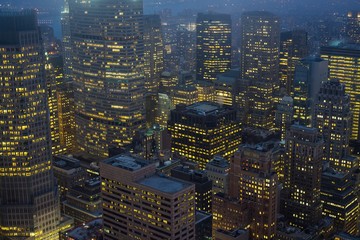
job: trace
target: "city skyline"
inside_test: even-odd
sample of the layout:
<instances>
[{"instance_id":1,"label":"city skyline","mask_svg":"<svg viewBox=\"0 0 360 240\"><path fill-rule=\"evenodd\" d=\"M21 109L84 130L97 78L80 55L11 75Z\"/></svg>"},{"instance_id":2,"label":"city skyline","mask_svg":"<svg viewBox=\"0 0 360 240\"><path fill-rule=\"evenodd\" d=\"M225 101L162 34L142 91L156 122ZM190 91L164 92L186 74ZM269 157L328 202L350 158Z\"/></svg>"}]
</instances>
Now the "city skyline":
<instances>
[{"instance_id":1,"label":"city skyline","mask_svg":"<svg viewBox=\"0 0 360 240\"><path fill-rule=\"evenodd\" d=\"M64 0L34 1L14 0L9 5L0 0L0 240L276 240L351 240L360 238L360 12L355 1L326 0L223 0Z\"/></svg>"}]
</instances>

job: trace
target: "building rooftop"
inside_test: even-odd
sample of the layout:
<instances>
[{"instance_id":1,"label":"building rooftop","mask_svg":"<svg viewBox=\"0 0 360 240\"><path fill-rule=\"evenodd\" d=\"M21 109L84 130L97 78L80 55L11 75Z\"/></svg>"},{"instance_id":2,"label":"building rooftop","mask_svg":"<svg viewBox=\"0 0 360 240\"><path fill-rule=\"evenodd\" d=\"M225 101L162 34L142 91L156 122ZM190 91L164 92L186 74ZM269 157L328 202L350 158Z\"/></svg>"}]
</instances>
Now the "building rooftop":
<instances>
[{"instance_id":1,"label":"building rooftop","mask_svg":"<svg viewBox=\"0 0 360 240\"><path fill-rule=\"evenodd\" d=\"M79 160L69 156L63 155L57 155L59 156L55 156L53 161L54 165L54 167L56 167L64 170L68 170L81 167L80 165L80 161Z\"/></svg>"},{"instance_id":2,"label":"building rooftop","mask_svg":"<svg viewBox=\"0 0 360 240\"><path fill-rule=\"evenodd\" d=\"M212 215L209 213L202 211L196 211L195 218L195 224L196 224L205 220L209 218L212 218Z\"/></svg>"},{"instance_id":3,"label":"building rooftop","mask_svg":"<svg viewBox=\"0 0 360 240\"><path fill-rule=\"evenodd\" d=\"M138 182L140 184L157 190L166 193L175 193L181 191L186 188L192 185L191 184L183 181L181 181L176 179L161 175L153 175L153 176L146 178L143 179Z\"/></svg>"},{"instance_id":4,"label":"building rooftop","mask_svg":"<svg viewBox=\"0 0 360 240\"><path fill-rule=\"evenodd\" d=\"M210 165L223 168L228 168L229 166L229 161L224 158L218 155L215 155L212 161L211 161L206 165Z\"/></svg>"},{"instance_id":5,"label":"building rooftop","mask_svg":"<svg viewBox=\"0 0 360 240\"><path fill-rule=\"evenodd\" d=\"M73 229L66 232L65 235L71 239L77 240L81 240L98 239L102 236L102 227L103 223L102 219L96 219L84 225L83 226L77 227Z\"/></svg>"},{"instance_id":6,"label":"building rooftop","mask_svg":"<svg viewBox=\"0 0 360 240\"><path fill-rule=\"evenodd\" d=\"M138 170L147 165L148 165L148 163L141 159L133 156L123 155L117 155L108 159L104 160L104 163L130 171L134 171Z\"/></svg>"},{"instance_id":7,"label":"building rooftop","mask_svg":"<svg viewBox=\"0 0 360 240\"><path fill-rule=\"evenodd\" d=\"M237 237L242 235L246 235L248 234L248 230L243 229L239 229L231 231L229 231L221 229L217 229L216 231L225 235L233 237Z\"/></svg>"}]
</instances>

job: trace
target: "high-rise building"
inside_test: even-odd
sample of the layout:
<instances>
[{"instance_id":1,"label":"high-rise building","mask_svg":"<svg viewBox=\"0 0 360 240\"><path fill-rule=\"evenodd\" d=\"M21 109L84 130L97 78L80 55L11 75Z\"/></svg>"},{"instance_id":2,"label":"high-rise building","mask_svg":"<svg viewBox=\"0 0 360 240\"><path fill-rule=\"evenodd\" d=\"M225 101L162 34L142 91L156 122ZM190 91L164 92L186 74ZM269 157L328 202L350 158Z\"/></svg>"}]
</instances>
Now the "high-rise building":
<instances>
[{"instance_id":1,"label":"high-rise building","mask_svg":"<svg viewBox=\"0 0 360 240\"><path fill-rule=\"evenodd\" d=\"M318 57L311 56L301 60L295 67L295 72L293 86L293 91L292 95L294 103L294 120L298 122L301 125L310 127L312 124L312 119L316 97L319 92L322 81L327 81L328 77L328 62L325 60Z\"/></svg>"},{"instance_id":2,"label":"high-rise building","mask_svg":"<svg viewBox=\"0 0 360 240\"><path fill-rule=\"evenodd\" d=\"M343 158L349 154L349 143L351 131L351 122L350 99L349 95L345 93L345 85L340 83L338 79L332 79L329 81L323 82L316 100L314 116L314 127L318 129L319 133L322 134L325 143L323 160L330 162L330 166L338 170L350 170L352 166L347 166L348 161Z\"/></svg>"},{"instance_id":3,"label":"high-rise building","mask_svg":"<svg viewBox=\"0 0 360 240\"><path fill-rule=\"evenodd\" d=\"M61 19L62 41L62 50L63 64L64 78L64 82L68 82L72 80L72 59L71 52L72 54L71 39L70 23L69 6L69 0L64 0L64 5L63 9L61 13Z\"/></svg>"},{"instance_id":4,"label":"high-rise building","mask_svg":"<svg viewBox=\"0 0 360 240\"><path fill-rule=\"evenodd\" d=\"M344 232L355 235L357 234L357 224L359 213L358 195L354 187L354 183L351 172L339 172L331 168L325 168L322 174L321 181L321 199L323 206L322 214L325 216L330 217L334 219L334 224L335 232Z\"/></svg>"},{"instance_id":5,"label":"high-rise building","mask_svg":"<svg viewBox=\"0 0 360 240\"><path fill-rule=\"evenodd\" d=\"M215 90L214 86L211 82L205 81L195 81L195 83L194 84L198 91L198 102L204 101L208 101L213 102L215 98Z\"/></svg>"},{"instance_id":6,"label":"high-rise building","mask_svg":"<svg viewBox=\"0 0 360 240\"><path fill-rule=\"evenodd\" d=\"M284 96L277 106L277 108L275 112L275 128L280 132L281 136L281 141L285 141L286 133L292 124L293 116L294 112L293 103L293 99L289 96Z\"/></svg>"},{"instance_id":7,"label":"high-rise building","mask_svg":"<svg viewBox=\"0 0 360 240\"><path fill-rule=\"evenodd\" d=\"M198 102L198 91L196 87L192 85L178 85L172 90L171 97L172 104L175 108L177 106L175 105L181 104L190 105L195 103Z\"/></svg>"},{"instance_id":8,"label":"high-rise building","mask_svg":"<svg viewBox=\"0 0 360 240\"><path fill-rule=\"evenodd\" d=\"M219 103L219 104L231 106L235 106L236 98L237 94L238 96L241 75L239 70L237 69L233 69L217 75L217 79L214 81L215 93L215 102Z\"/></svg>"},{"instance_id":9,"label":"high-rise building","mask_svg":"<svg viewBox=\"0 0 360 240\"><path fill-rule=\"evenodd\" d=\"M202 170L193 170L186 166L178 166L171 170L171 176L175 178L190 182L195 184L195 192L196 206L196 210L210 213L211 211L212 189L212 182L207 176L206 172Z\"/></svg>"},{"instance_id":10,"label":"high-rise building","mask_svg":"<svg viewBox=\"0 0 360 240\"><path fill-rule=\"evenodd\" d=\"M172 105L170 97L166 94L160 93L156 93L158 94L148 94L146 97L146 101L145 105L146 111L146 122L147 128L153 127L154 124L157 124L162 127L165 128L167 127L167 122L169 118L171 109L173 105Z\"/></svg>"},{"instance_id":11,"label":"high-rise building","mask_svg":"<svg viewBox=\"0 0 360 240\"><path fill-rule=\"evenodd\" d=\"M143 1L123 1L114 0L100 1L94 0L84 1L69 0L72 53L72 75L74 82L75 114L77 141L79 150L91 156L97 156L101 158L108 156L108 148L119 147L130 143L136 131L144 127L144 96L145 90L144 85L143 62L144 49L143 38Z\"/></svg>"},{"instance_id":12,"label":"high-rise building","mask_svg":"<svg viewBox=\"0 0 360 240\"><path fill-rule=\"evenodd\" d=\"M277 212L279 195L278 188L278 178L274 168L274 163L277 157L277 147L272 142L254 145L247 145L249 144L240 145L239 149L231 160L230 174L230 183L229 194L231 198L239 199L239 204L249 207L250 229L252 239L274 239L276 233L277 221Z\"/></svg>"},{"instance_id":13,"label":"high-rise building","mask_svg":"<svg viewBox=\"0 0 360 240\"><path fill-rule=\"evenodd\" d=\"M227 14L207 13L199 13L197 17L196 24L197 24L196 31L196 80L203 80L212 81L216 80L216 75L231 69L231 54L232 44L231 27L232 25L231 20L231 16Z\"/></svg>"},{"instance_id":14,"label":"high-rise building","mask_svg":"<svg viewBox=\"0 0 360 240\"><path fill-rule=\"evenodd\" d=\"M57 86L57 99L59 119L59 127L60 145L65 147L67 152L70 153L76 151L76 133L75 115L74 96L73 81L68 81L61 84Z\"/></svg>"},{"instance_id":15,"label":"high-rise building","mask_svg":"<svg viewBox=\"0 0 360 240\"><path fill-rule=\"evenodd\" d=\"M237 150L238 146L241 142L240 129L241 131L241 124L238 120L236 114L236 110L230 107L224 106L210 102L199 102L188 106L178 105L175 109L171 111L170 118L168 122L168 128L171 134L172 140L172 151L186 158L199 164L200 169L205 169L206 164L216 155L220 154L227 158L228 158Z\"/></svg>"},{"instance_id":16,"label":"high-rise building","mask_svg":"<svg viewBox=\"0 0 360 240\"><path fill-rule=\"evenodd\" d=\"M292 125L287 134L286 141L285 172L285 179L284 188L282 191L284 201L282 205L282 209L283 213L291 225L303 229L309 226L318 224L321 218L322 207L320 197L322 166L322 160L324 143L321 136L318 132L316 128L310 128L299 125Z\"/></svg>"},{"instance_id":17,"label":"high-rise building","mask_svg":"<svg viewBox=\"0 0 360 240\"><path fill-rule=\"evenodd\" d=\"M164 50L162 33L161 28L161 20L159 15L144 15L144 59L145 83L145 87L147 92L157 92L159 86L161 73L164 71Z\"/></svg>"},{"instance_id":18,"label":"high-rise building","mask_svg":"<svg viewBox=\"0 0 360 240\"><path fill-rule=\"evenodd\" d=\"M42 43L35 12L26 10L19 12L0 12L0 56L1 61L0 68L0 127L1 131L0 140L0 153L1 157L0 164L0 236L12 239L58 239L57 228L60 220L60 216L57 187L55 183L52 166L51 149L51 139L47 93L47 88L45 76L45 61Z\"/></svg>"},{"instance_id":19,"label":"high-rise building","mask_svg":"<svg viewBox=\"0 0 360 240\"><path fill-rule=\"evenodd\" d=\"M308 47L307 32L303 30L296 30L292 31L282 32L280 36L280 55L279 60L280 82L280 87L285 89L287 94L289 94L293 91L292 86L294 75L296 63L301 59L307 56L308 52Z\"/></svg>"},{"instance_id":20,"label":"high-rise building","mask_svg":"<svg viewBox=\"0 0 360 240\"><path fill-rule=\"evenodd\" d=\"M148 240L157 239L169 239L195 240L195 188L194 184L162 175L155 174L156 168L155 164L149 164L145 161L132 156L118 155L100 162L100 173L102 185L103 212L104 228L104 239L121 239L125 240L140 239Z\"/></svg>"},{"instance_id":21,"label":"high-rise building","mask_svg":"<svg viewBox=\"0 0 360 240\"><path fill-rule=\"evenodd\" d=\"M251 80L254 87L251 95L262 97L255 100L254 107L251 108L255 110L250 115L249 125L257 127L271 128L273 123L273 112L272 114L274 100L273 98L275 90L279 89L279 58L280 36L280 25L279 18L271 13L260 11L256 11L252 12L244 12L241 18L241 70L242 78Z\"/></svg>"},{"instance_id":22,"label":"high-rise building","mask_svg":"<svg viewBox=\"0 0 360 240\"><path fill-rule=\"evenodd\" d=\"M51 27L43 24L40 28L45 54L45 73L47 84L48 103L49 107L50 117L51 143L52 141L52 154L56 155L64 153L66 150L66 145L60 141L60 133L58 97L58 89L63 83L64 76L63 72L63 58L61 52L60 42L56 40L54 35L54 31Z\"/></svg>"},{"instance_id":23,"label":"high-rise building","mask_svg":"<svg viewBox=\"0 0 360 240\"><path fill-rule=\"evenodd\" d=\"M227 159L217 155L218 156L214 156L213 160L206 164L206 169L207 175L210 180L212 180L212 192L215 194L220 192L226 194L228 193L229 183L229 173L230 165Z\"/></svg>"},{"instance_id":24,"label":"high-rise building","mask_svg":"<svg viewBox=\"0 0 360 240\"><path fill-rule=\"evenodd\" d=\"M250 221L250 208L244 204L240 204L239 200L235 198L230 198L229 196L222 193L218 193L213 196L212 205L213 222L212 223L213 239L216 235L216 231L222 230L231 231L235 229L249 227Z\"/></svg>"},{"instance_id":25,"label":"high-rise building","mask_svg":"<svg viewBox=\"0 0 360 240\"><path fill-rule=\"evenodd\" d=\"M360 140L360 100L359 102L360 94L360 71L358 70L360 67L360 49L359 45L343 44L339 43L327 47L323 47L320 49L321 57L329 61L329 79L339 79L341 83L345 83L345 92L350 95L350 100L352 115L353 116L352 123L352 128L351 139L356 140Z\"/></svg>"},{"instance_id":26,"label":"high-rise building","mask_svg":"<svg viewBox=\"0 0 360 240\"><path fill-rule=\"evenodd\" d=\"M356 44L360 43L360 12L358 11L349 11L347 15L346 24L346 34L348 39L347 40L352 43L356 43Z\"/></svg>"},{"instance_id":27,"label":"high-rise building","mask_svg":"<svg viewBox=\"0 0 360 240\"><path fill-rule=\"evenodd\" d=\"M62 209L64 214L73 218L75 225L79 225L86 222L102 217L102 213L101 189L101 185L100 178L96 177L88 180L81 184L77 184L71 187L67 193L66 200L62 202Z\"/></svg>"},{"instance_id":28,"label":"high-rise building","mask_svg":"<svg viewBox=\"0 0 360 240\"><path fill-rule=\"evenodd\" d=\"M179 62L180 68L181 70L185 70L193 72L195 70L196 66L196 31L191 28L180 28L176 33L176 51L179 58Z\"/></svg>"}]
</instances>

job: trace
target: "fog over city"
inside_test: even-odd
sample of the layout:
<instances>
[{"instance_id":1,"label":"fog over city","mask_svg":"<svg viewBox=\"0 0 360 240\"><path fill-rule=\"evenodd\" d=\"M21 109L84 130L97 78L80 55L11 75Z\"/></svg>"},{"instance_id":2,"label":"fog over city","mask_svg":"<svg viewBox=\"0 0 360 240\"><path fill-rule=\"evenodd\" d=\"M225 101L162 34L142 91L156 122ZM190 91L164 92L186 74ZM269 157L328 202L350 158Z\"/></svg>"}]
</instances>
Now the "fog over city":
<instances>
[{"instance_id":1,"label":"fog over city","mask_svg":"<svg viewBox=\"0 0 360 240\"><path fill-rule=\"evenodd\" d=\"M340 12L350 8L355 9L360 8L360 1L356 0L301 0L303 1L295 0L225 0L221 1L215 0L146 0L144 3L144 11L150 13L158 11L165 8L169 8L176 12L185 9L195 9L203 11L206 10L214 10L233 13L249 10L265 10L272 11L276 13L298 13L300 12L306 14L319 14L336 10ZM60 9L63 3L63 0L13 0L0 0L1 4L9 3L15 6L32 7L43 8Z\"/></svg>"}]
</instances>

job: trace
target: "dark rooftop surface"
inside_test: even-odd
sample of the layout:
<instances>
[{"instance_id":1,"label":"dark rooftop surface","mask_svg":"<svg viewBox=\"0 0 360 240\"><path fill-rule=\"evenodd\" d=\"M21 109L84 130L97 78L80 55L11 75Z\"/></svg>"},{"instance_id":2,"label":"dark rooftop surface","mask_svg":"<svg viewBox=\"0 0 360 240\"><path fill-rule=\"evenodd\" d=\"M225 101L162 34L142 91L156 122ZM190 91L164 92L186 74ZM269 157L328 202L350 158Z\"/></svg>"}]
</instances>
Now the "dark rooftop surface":
<instances>
[{"instance_id":1,"label":"dark rooftop surface","mask_svg":"<svg viewBox=\"0 0 360 240\"><path fill-rule=\"evenodd\" d=\"M176 179L164 176L154 175L153 176L146 178L143 179L138 182L140 184L160 191L166 193L175 193L181 191L186 188L190 186L191 186L191 184L183 181L180 181Z\"/></svg>"}]
</instances>

